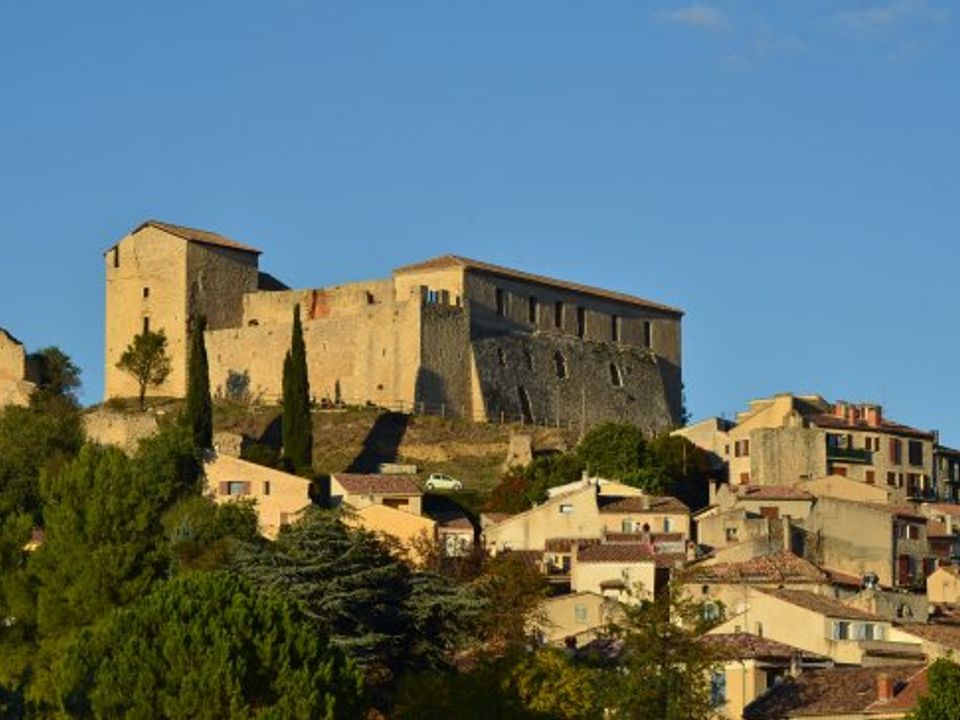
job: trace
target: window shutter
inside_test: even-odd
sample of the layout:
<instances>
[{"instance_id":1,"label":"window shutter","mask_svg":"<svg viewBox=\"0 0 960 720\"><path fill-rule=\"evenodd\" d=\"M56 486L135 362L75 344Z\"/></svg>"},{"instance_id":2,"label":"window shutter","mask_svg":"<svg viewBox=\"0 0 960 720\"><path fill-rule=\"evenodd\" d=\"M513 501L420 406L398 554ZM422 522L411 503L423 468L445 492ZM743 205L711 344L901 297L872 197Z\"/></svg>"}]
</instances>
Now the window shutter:
<instances>
[{"instance_id":1,"label":"window shutter","mask_svg":"<svg viewBox=\"0 0 960 720\"><path fill-rule=\"evenodd\" d=\"M228 482L222 480L219 484L219 495L225 495L229 494L229 489Z\"/></svg>"}]
</instances>

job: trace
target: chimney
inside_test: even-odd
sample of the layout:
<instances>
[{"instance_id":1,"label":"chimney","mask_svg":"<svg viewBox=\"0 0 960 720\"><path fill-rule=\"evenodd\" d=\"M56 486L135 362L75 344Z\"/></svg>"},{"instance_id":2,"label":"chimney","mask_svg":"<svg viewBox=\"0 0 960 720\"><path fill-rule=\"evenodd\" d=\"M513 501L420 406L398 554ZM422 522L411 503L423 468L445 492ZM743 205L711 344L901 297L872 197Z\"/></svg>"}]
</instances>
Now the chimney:
<instances>
[{"instance_id":1,"label":"chimney","mask_svg":"<svg viewBox=\"0 0 960 720\"><path fill-rule=\"evenodd\" d=\"M882 410L880 405L868 405L864 408L867 424L871 427L879 427L882 421Z\"/></svg>"},{"instance_id":2,"label":"chimney","mask_svg":"<svg viewBox=\"0 0 960 720\"><path fill-rule=\"evenodd\" d=\"M834 408L834 415L839 418L843 419L847 419L847 404L842 401L836 401Z\"/></svg>"},{"instance_id":3,"label":"chimney","mask_svg":"<svg viewBox=\"0 0 960 720\"><path fill-rule=\"evenodd\" d=\"M650 497L644 492L641 496L641 506L643 510L649 510L650 506Z\"/></svg>"},{"instance_id":4,"label":"chimney","mask_svg":"<svg viewBox=\"0 0 960 720\"><path fill-rule=\"evenodd\" d=\"M877 675L877 702L888 702L894 698L894 683L892 678L886 673L881 673Z\"/></svg>"},{"instance_id":5,"label":"chimney","mask_svg":"<svg viewBox=\"0 0 960 720\"><path fill-rule=\"evenodd\" d=\"M802 672L802 652L792 652L790 660L790 665L789 674L793 677L798 677Z\"/></svg>"}]
</instances>

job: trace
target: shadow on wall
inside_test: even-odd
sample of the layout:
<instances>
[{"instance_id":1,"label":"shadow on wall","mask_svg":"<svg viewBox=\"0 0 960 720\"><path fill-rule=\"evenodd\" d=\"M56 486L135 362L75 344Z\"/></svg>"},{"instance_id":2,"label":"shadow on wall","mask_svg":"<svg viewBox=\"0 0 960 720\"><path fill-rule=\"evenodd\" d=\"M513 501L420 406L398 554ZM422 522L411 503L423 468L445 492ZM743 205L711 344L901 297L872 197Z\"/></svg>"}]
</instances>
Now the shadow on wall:
<instances>
[{"instance_id":1,"label":"shadow on wall","mask_svg":"<svg viewBox=\"0 0 960 720\"><path fill-rule=\"evenodd\" d=\"M418 370L415 388L415 401L419 407L422 402L425 406L424 411L430 414L450 413L454 409L447 395L446 381L434 371L421 366Z\"/></svg>"},{"instance_id":2,"label":"shadow on wall","mask_svg":"<svg viewBox=\"0 0 960 720\"><path fill-rule=\"evenodd\" d=\"M364 441L362 450L346 470L351 473L377 473L381 463L396 462L399 447L403 439L410 419L408 415L394 412L388 412L379 415Z\"/></svg>"}]
</instances>

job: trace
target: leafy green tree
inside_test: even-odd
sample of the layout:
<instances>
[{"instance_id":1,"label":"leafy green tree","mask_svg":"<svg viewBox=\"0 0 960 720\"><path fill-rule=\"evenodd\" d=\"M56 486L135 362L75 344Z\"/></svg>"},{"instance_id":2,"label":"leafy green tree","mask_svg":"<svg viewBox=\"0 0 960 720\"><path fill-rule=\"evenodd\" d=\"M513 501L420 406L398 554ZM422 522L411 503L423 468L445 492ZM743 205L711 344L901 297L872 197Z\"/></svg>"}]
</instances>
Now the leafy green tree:
<instances>
[{"instance_id":1,"label":"leafy green tree","mask_svg":"<svg viewBox=\"0 0 960 720\"><path fill-rule=\"evenodd\" d=\"M683 436L663 435L650 440L646 447L645 470L652 485L682 500L693 509L703 508L709 501L709 490L708 483L714 472L707 453Z\"/></svg>"},{"instance_id":2,"label":"leafy green tree","mask_svg":"<svg viewBox=\"0 0 960 720\"><path fill-rule=\"evenodd\" d=\"M218 504L202 496L189 496L180 501L164 516L163 523L168 546L177 566L182 569L210 570L229 566L239 543L259 543L258 516L252 502L233 502Z\"/></svg>"},{"instance_id":3,"label":"leafy green tree","mask_svg":"<svg viewBox=\"0 0 960 720\"><path fill-rule=\"evenodd\" d=\"M76 401L76 391L80 386L80 369L67 354L57 347L51 346L42 349L30 355L28 361L37 386L36 392L43 396L55 396L67 398Z\"/></svg>"},{"instance_id":4,"label":"leafy green tree","mask_svg":"<svg viewBox=\"0 0 960 720\"><path fill-rule=\"evenodd\" d=\"M531 641L531 621L536 619L537 609L547 594L547 586L544 576L535 568L525 562L520 555L508 552L496 555L477 582L479 591L486 601L486 609L481 618L481 636L489 643L506 648L526 646Z\"/></svg>"},{"instance_id":5,"label":"leafy green tree","mask_svg":"<svg viewBox=\"0 0 960 720\"><path fill-rule=\"evenodd\" d=\"M593 475L630 484L639 484L645 457L645 443L641 430L635 426L627 423L607 422L594 427L585 435L576 448L576 453L582 462L587 472Z\"/></svg>"},{"instance_id":6,"label":"leafy green tree","mask_svg":"<svg viewBox=\"0 0 960 720\"><path fill-rule=\"evenodd\" d=\"M609 671L604 686L608 692L603 702L618 718L635 719L661 718L665 720L700 720L712 715L710 672L716 665L716 660L697 639L702 610L702 606L686 597L679 583L672 583L650 600L624 607L625 619L613 632L623 640L623 651L616 668Z\"/></svg>"},{"instance_id":7,"label":"leafy green tree","mask_svg":"<svg viewBox=\"0 0 960 720\"><path fill-rule=\"evenodd\" d=\"M955 720L960 706L960 665L950 659L941 658L935 661L928 669L928 678L929 688L927 694L921 697L916 708L908 717L912 720Z\"/></svg>"},{"instance_id":8,"label":"leafy green tree","mask_svg":"<svg viewBox=\"0 0 960 720\"><path fill-rule=\"evenodd\" d=\"M596 689L601 686L601 678L598 671L578 665L557 648L545 647L527 655L513 670L510 677L511 684L525 709L538 717L559 720L585 720L604 717L600 694Z\"/></svg>"},{"instance_id":9,"label":"leafy green tree","mask_svg":"<svg viewBox=\"0 0 960 720\"><path fill-rule=\"evenodd\" d=\"M310 410L310 391L307 371L306 354L300 317L300 309L298 304L294 309L291 347L285 357L283 368L283 410L282 421L283 455L298 473L307 470L312 467L312 420Z\"/></svg>"},{"instance_id":10,"label":"leafy green tree","mask_svg":"<svg viewBox=\"0 0 960 720\"><path fill-rule=\"evenodd\" d=\"M138 385L138 398L141 411L145 409L145 396L148 388L159 386L166 380L171 371L171 362L166 350L167 340L163 330L155 332L146 329L143 333L136 335L131 343L121 355L117 368L133 376Z\"/></svg>"},{"instance_id":11,"label":"leafy green tree","mask_svg":"<svg viewBox=\"0 0 960 720\"><path fill-rule=\"evenodd\" d=\"M341 653L332 647L292 601L257 590L239 578L224 572L190 573L158 585L151 594L111 616L102 626L81 636L71 646L58 676L58 694L67 710L78 716L237 719L257 718L330 719L360 716L361 675Z\"/></svg>"},{"instance_id":12,"label":"leafy green tree","mask_svg":"<svg viewBox=\"0 0 960 720\"><path fill-rule=\"evenodd\" d=\"M194 318L191 324L190 345L188 360L188 380L184 414L184 420L191 429L196 447L200 449L212 448L213 442L213 414L209 378L209 369L204 337L206 326L206 317L199 316Z\"/></svg>"},{"instance_id":13,"label":"leafy green tree","mask_svg":"<svg viewBox=\"0 0 960 720\"><path fill-rule=\"evenodd\" d=\"M400 671L445 665L457 645L469 638L472 620L478 614L480 602L470 588L455 586L439 576L415 572L401 561L373 534L345 526L336 513L310 509L299 521L282 529L275 543L239 554L233 568L259 587L270 589L300 603L319 630L363 668L371 685L387 682Z\"/></svg>"}]
</instances>

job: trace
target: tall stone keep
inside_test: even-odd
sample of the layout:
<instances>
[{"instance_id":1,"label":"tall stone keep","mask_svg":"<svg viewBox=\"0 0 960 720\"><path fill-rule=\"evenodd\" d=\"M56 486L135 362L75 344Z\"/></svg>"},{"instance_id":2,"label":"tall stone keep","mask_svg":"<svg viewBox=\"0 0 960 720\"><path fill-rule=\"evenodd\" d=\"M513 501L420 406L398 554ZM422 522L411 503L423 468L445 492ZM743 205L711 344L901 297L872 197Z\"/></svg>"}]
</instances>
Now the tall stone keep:
<instances>
[{"instance_id":1,"label":"tall stone keep","mask_svg":"<svg viewBox=\"0 0 960 720\"><path fill-rule=\"evenodd\" d=\"M151 389L151 395L182 397L186 394L189 319L196 314L205 314L209 329L235 327L241 323L243 295L258 289L258 250L214 233L151 220L140 225L104 253L106 282L105 393L107 398L136 396L137 388L134 378L115 367L121 355L136 335L146 330L163 331L167 338L172 371L163 386Z\"/></svg>"}]
</instances>

